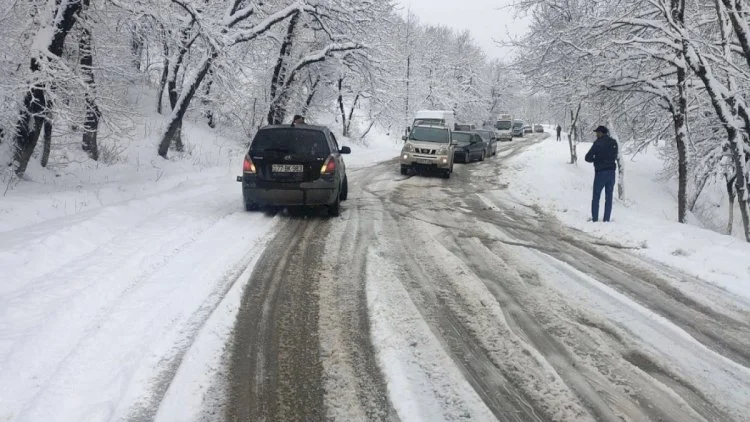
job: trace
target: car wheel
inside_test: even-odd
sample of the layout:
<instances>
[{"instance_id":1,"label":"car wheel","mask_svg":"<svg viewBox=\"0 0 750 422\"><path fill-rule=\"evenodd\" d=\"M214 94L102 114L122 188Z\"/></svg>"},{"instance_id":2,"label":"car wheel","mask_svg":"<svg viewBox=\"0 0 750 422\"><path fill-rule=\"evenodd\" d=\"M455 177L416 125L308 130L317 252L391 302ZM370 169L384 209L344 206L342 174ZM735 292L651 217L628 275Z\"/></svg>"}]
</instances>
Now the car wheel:
<instances>
[{"instance_id":1,"label":"car wheel","mask_svg":"<svg viewBox=\"0 0 750 422\"><path fill-rule=\"evenodd\" d=\"M329 216L336 217L340 216L340 199L341 198L337 197L336 201L332 204L328 206L328 212Z\"/></svg>"},{"instance_id":2,"label":"car wheel","mask_svg":"<svg viewBox=\"0 0 750 422\"><path fill-rule=\"evenodd\" d=\"M445 179L449 179L451 176L451 171L449 170L447 170L443 172L442 177Z\"/></svg>"},{"instance_id":3,"label":"car wheel","mask_svg":"<svg viewBox=\"0 0 750 422\"><path fill-rule=\"evenodd\" d=\"M400 170L401 175L407 175L409 170L409 167L405 165L401 165Z\"/></svg>"},{"instance_id":4,"label":"car wheel","mask_svg":"<svg viewBox=\"0 0 750 422\"><path fill-rule=\"evenodd\" d=\"M245 207L246 211L250 212L251 211L256 211L260 208L258 204L245 202Z\"/></svg>"},{"instance_id":5,"label":"car wheel","mask_svg":"<svg viewBox=\"0 0 750 422\"><path fill-rule=\"evenodd\" d=\"M485 152L483 151L479 159L479 161L484 161L485 159Z\"/></svg>"},{"instance_id":6,"label":"car wheel","mask_svg":"<svg viewBox=\"0 0 750 422\"><path fill-rule=\"evenodd\" d=\"M340 200L343 201L347 200L348 196L348 178L345 177L341 188L340 196Z\"/></svg>"}]
</instances>

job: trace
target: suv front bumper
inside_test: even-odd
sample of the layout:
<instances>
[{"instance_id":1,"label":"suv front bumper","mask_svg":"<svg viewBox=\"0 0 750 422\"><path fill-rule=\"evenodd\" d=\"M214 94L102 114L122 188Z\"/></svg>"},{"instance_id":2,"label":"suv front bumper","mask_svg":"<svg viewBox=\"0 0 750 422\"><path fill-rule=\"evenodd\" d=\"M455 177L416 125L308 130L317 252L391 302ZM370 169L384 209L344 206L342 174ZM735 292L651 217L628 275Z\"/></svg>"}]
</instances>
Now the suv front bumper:
<instances>
[{"instance_id":1,"label":"suv front bumper","mask_svg":"<svg viewBox=\"0 0 750 422\"><path fill-rule=\"evenodd\" d=\"M400 164L405 166L440 169L450 169L452 165L452 161L450 155L429 155L406 152L402 152L400 158Z\"/></svg>"}]
</instances>

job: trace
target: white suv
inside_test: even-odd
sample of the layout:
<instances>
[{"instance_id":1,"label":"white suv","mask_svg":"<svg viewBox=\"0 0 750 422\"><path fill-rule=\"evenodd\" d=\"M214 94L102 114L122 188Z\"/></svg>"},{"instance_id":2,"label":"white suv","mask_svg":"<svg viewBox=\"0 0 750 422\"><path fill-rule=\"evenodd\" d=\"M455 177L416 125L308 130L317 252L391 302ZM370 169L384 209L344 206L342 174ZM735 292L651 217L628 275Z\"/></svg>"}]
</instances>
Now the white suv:
<instances>
[{"instance_id":1,"label":"white suv","mask_svg":"<svg viewBox=\"0 0 750 422\"><path fill-rule=\"evenodd\" d=\"M441 126L419 125L412 128L408 136L402 138L405 142L400 158L400 164L401 174L406 175L410 169L440 172L444 178L449 178L453 170L453 156L455 143L451 141L451 129Z\"/></svg>"}]
</instances>

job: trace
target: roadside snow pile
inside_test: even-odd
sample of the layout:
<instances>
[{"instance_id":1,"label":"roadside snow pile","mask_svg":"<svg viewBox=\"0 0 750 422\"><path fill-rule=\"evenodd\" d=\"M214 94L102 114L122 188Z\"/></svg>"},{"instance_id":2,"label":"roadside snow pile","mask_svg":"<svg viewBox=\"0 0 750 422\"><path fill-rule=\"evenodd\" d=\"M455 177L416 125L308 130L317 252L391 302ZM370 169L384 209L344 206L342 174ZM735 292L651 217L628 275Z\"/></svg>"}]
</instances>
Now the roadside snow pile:
<instances>
[{"instance_id":1,"label":"roadside snow pile","mask_svg":"<svg viewBox=\"0 0 750 422\"><path fill-rule=\"evenodd\" d=\"M508 160L506 167L509 174L503 179L510 183L511 193L522 202L538 206L557 217L562 223L608 241L634 248L639 253L703 279L738 295L750 298L750 245L737 237L727 236L691 224L687 225L676 223L676 204L675 189L667 182L657 180L662 168L659 160L652 151L626 160L626 201L616 199L613 209L613 223L595 223L587 221L590 217L591 193L594 175L593 166L582 160L591 143L578 144L579 163L575 165L568 164L569 152L567 141L557 142L551 137ZM698 221L693 215L690 221ZM602 209L604 200L602 193Z\"/></svg>"}]
</instances>

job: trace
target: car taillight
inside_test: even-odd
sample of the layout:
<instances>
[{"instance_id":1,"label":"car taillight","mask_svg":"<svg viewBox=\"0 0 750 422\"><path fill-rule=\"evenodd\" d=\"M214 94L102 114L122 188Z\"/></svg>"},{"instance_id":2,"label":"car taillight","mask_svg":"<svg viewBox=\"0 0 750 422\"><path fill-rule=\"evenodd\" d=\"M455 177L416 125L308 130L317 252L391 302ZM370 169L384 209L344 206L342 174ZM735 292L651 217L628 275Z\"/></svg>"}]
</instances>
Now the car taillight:
<instances>
[{"instance_id":1,"label":"car taillight","mask_svg":"<svg viewBox=\"0 0 750 422\"><path fill-rule=\"evenodd\" d=\"M244 158L243 167L243 172L248 173L256 173L256 169L254 164L247 156Z\"/></svg>"},{"instance_id":2,"label":"car taillight","mask_svg":"<svg viewBox=\"0 0 750 422\"><path fill-rule=\"evenodd\" d=\"M328 158L323 165L321 169L321 174L324 175L328 174L332 174L335 172L336 168L336 164L335 159L333 156L329 156Z\"/></svg>"}]
</instances>

